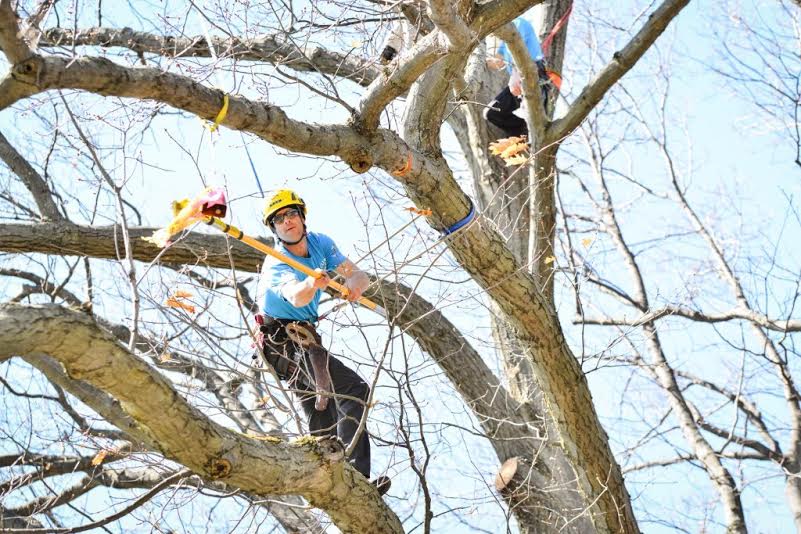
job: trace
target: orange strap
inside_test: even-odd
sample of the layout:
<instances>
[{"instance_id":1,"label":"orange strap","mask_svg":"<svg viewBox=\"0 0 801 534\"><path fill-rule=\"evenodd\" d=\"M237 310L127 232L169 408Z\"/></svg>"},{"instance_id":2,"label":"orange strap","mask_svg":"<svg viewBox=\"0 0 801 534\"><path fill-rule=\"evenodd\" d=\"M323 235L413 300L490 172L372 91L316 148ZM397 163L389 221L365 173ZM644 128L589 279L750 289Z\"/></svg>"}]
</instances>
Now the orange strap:
<instances>
[{"instance_id":1,"label":"orange strap","mask_svg":"<svg viewBox=\"0 0 801 534\"><path fill-rule=\"evenodd\" d=\"M392 171L392 175L397 177L401 177L406 175L412 169L413 163L412 153L409 151L405 165L401 169Z\"/></svg>"},{"instance_id":2,"label":"orange strap","mask_svg":"<svg viewBox=\"0 0 801 534\"><path fill-rule=\"evenodd\" d=\"M562 28L566 23L572 11L573 3L571 2L570 6L563 16L558 20L549 34L543 42L541 47L544 55L547 56L548 54L548 50L552 41L555 36Z\"/></svg>"}]
</instances>

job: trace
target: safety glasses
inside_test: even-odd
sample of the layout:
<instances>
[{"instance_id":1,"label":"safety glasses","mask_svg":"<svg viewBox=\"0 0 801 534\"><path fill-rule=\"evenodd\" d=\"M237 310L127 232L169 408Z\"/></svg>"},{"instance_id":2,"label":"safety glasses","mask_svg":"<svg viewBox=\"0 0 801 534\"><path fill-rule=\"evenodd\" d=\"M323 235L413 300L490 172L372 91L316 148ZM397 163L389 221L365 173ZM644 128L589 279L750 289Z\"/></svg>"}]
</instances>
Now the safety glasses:
<instances>
[{"instance_id":1,"label":"safety glasses","mask_svg":"<svg viewBox=\"0 0 801 534\"><path fill-rule=\"evenodd\" d=\"M285 220L294 218L300 216L300 211L294 208L290 208L286 210L275 215L272 220L273 224L278 225L282 224Z\"/></svg>"}]
</instances>

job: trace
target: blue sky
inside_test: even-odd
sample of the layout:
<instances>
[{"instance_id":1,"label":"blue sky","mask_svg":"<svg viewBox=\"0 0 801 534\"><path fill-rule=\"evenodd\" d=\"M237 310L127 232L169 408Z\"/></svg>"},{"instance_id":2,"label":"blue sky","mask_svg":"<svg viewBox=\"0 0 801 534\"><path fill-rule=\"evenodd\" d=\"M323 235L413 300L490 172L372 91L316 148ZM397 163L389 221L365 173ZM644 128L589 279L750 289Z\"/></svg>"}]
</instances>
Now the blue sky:
<instances>
[{"instance_id":1,"label":"blue sky","mask_svg":"<svg viewBox=\"0 0 801 534\"><path fill-rule=\"evenodd\" d=\"M690 200L703 209L706 218L719 221L721 234L739 238L750 248L761 252L760 241L744 241L751 234L777 235L785 210L783 194L796 199L799 193L798 167L793 164L793 147L786 137L748 126L759 123L761 113L739 95L734 95L721 78L709 73L705 65L720 62L712 27L723 17L703 3L691 3L637 68L622 81L647 108L652 109L655 64L661 57L669 69L672 91L668 106L675 121L670 128L677 160L689 170ZM212 137L197 118L172 113L158 116L134 151L124 158L112 149L103 152L116 180L128 179L127 190L149 225L161 225L169 219L169 201L193 194L207 184L224 184L231 197L231 221L250 234L266 234L259 217L263 203L240 133L222 128ZM392 209L383 208L382 214L390 231L406 223L411 216L400 208L411 205L397 194L398 187L382 172L356 176L340 161L290 155L248 134L243 136L265 192L287 186L299 191L309 205L309 228L332 234L346 254L357 259L380 234L378 202L370 199L371 193L391 198ZM673 509L691 508L696 499L714 497L706 477L695 467L672 470L651 470L632 477L641 482L629 491L638 495L635 505L659 515ZM568 62L575 66L565 82L574 97L586 79L585 67L602 65L626 39L610 37L610 32L586 33L587 12L599 15L611 7L599 2L578 8L570 27ZM476 292L472 283L451 287L425 282L422 290L435 300L460 302L444 309L444 313L477 338L488 337L480 299L459 300ZM621 202L632 201L627 219L648 221L640 225L626 225L631 241L644 241L663 232L665 225L686 225L670 208L649 202L638 203L626 183L613 184ZM269 101L284 105L291 116L311 121L343 122L348 115L334 104L313 99L293 86L270 89ZM767 490L775 506L750 505L747 510L755 532L780 532L790 522L777 483L768 483L745 491L749 502L761 503L757 491ZM85 126L107 147L122 143L123 132L108 128L116 119L116 104L80 95ZM632 408L617 409L622 394L621 372L608 370L589 374L594 396L605 423L614 415L631 416ZM31 115L8 110L0 112L0 129L25 153L42 148L42 127ZM698 329L667 341L672 352L698 359L698 371L715 373L720 363L713 354L704 360L698 356L712 335L708 329ZM665 272L658 285L666 299L680 292L686 279L669 267L675 254L694 256L700 250L682 240L677 249L663 248L651 252ZM630 164L640 181L665 189L663 168L651 149L635 146L630 153ZM657 409L663 401L638 379L626 391L626 400L643 408ZM409 232L392 243L399 254L433 244L437 235L421 224L422 236ZM798 267L797 223L782 235L780 261L789 268ZM56 167L63 177L74 177L70 189L79 194L92 194L95 179L66 164ZM640 425L622 429L616 421L613 442L636 436ZM105 14L109 22L135 26L128 16L111 10ZM235 86L233 78L218 73L209 81L227 89ZM445 469L462 460L444 451L437 469ZM485 447L478 452L478 462L488 469L494 460ZM352 86L342 87L346 99L354 103L360 91ZM357 336L339 329L338 343L344 346ZM644 532L670 532L670 528L646 522ZM611 137L621 133L613 120L608 120L605 133ZM446 401L432 394L430 408L434 414ZM589 347L602 347L608 339L590 336ZM600 47L594 57L587 44L590 35ZM561 308L565 320L572 318L569 299ZM590 254L600 262L605 251L600 245ZM491 360L491 347L478 344ZM744 5L744 12L751 15L758 8ZM124 307L109 314L125 317ZM240 87L244 93L256 96L252 88ZM653 449L668 452L669 447L654 445ZM459 526L450 526L446 531L459 533ZM342 37L338 46L347 46L348 38ZM578 333L571 329L570 336L576 343ZM191 15L189 27L199 25ZM638 14L643 5L629 10ZM100 199L110 207L108 196ZM359 215L368 219L367 229ZM623 157L614 163L628 164ZM566 192L574 186L565 182ZM771 10L760 3L759 10ZM681 322L670 326L680 330Z\"/></svg>"}]
</instances>

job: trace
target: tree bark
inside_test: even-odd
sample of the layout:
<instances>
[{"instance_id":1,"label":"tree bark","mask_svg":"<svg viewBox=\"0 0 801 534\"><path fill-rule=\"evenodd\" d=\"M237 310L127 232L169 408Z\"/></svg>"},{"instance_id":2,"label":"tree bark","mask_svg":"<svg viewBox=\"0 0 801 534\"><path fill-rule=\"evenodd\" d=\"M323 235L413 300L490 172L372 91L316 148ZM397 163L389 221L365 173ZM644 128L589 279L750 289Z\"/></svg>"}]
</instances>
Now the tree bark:
<instances>
[{"instance_id":1,"label":"tree bark","mask_svg":"<svg viewBox=\"0 0 801 534\"><path fill-rule=\"evenodd\" d=\"M119 344L112 335L99 329L85 314L54 306L38 307L6 305L0 307L0 361L15 356L51 355L62 363L70 377L87 381L116 398L121 407L154 441L165 456L182 464L199 474L259 495L300 494L313 505L325 511L343 532L376 532L399 533L403 531L399 520L386 505L369 482L344 461L344 450L332 440L302 440L292 443L269 440L256 440L223 428L184 401L166 380Z\"/></svg>"}]
</instances>

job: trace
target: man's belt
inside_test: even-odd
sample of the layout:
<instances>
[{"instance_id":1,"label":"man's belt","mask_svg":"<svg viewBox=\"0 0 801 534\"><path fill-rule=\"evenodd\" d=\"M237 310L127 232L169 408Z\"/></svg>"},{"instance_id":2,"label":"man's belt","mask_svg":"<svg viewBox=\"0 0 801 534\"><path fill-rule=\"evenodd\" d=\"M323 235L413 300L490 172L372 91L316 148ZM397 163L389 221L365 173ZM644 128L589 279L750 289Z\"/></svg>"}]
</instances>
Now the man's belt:
<instances>
[{"instance_id":1,"label":"man's belt","mask_svg":"<svg viewBox=\"0 0 801 534\"><path fill-rule=\"evenodd\" d=\"M308 354L314 377L313 387L317 394L315 404L315 408L319 411L325 410L329 400L328 394L333 391L328 366L328 352L322 345L322 340L312 324L306 321L288 320L274 318L266 315L258 314L256 320L263 337L260 341L263 348L263 354L268 363L276 370L276 374L283 380L299 380L310 386L302 368L299 372L295 346L299 347ZM291 343L282 338L284 333Z\"/></svg>"}]
</instances>

